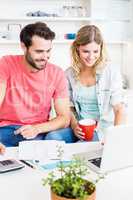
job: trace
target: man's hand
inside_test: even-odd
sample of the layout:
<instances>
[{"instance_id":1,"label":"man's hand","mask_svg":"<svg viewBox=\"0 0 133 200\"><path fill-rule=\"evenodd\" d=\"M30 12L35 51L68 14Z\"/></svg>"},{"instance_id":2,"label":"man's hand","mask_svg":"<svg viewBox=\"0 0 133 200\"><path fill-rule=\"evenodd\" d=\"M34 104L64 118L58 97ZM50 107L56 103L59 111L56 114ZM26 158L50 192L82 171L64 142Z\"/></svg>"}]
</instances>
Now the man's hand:
<instances>
[{"instance_id":1,"label":"man's hand","mask_svg":"<svg viewBox=\"0 0 133 200\"><path fill-rule=\"evenodd\" d=\"M26 139L31 139L36 137L39 133L38 129L36 125L26 125L22 126L13 133L17 134L15 135L20 134Z\"/></svg>"},{"instance_id":2,"label":"man's hand","mask_svg":"<svg viewBox=\"0 0 133 200\"><path fill-rule=\"evenodd\" d=\"M0 143L0 154L4 154L5 153L5 149L6 149L4 145Z\"/></svg>"}]
</instances>

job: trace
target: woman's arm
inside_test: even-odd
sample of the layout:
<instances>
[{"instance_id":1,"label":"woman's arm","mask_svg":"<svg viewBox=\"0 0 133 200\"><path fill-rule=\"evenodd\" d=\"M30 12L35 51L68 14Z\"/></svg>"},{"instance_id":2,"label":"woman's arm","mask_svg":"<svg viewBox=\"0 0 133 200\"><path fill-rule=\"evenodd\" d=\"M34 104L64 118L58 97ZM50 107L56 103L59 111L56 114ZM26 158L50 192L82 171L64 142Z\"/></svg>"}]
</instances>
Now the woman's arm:
<instances>
[{"instance_id":1,"label":"woman's arm","mask_svg":"<svg viewBox=\"0 0 133 200\"><path fill-rule=\"evenodd\" d=\"M77 127L78 124L78 120L76 118L76 111L74 107L70 107L71 111L71 122L70 120L71 124L71 128L74 129L76 125Z\"/></svg>"},{"instance_id":2,"label":"woman's arm","mask_svg":"<svg viewBox=\"0 0 133 200\"><path fill-rule=\"evenodd\" d=\"M80 128L78 124L78 120L76 118L76 111L74 107L71 107L71 122L70 120L71 128L72 128L75 135L75 136L81 140L84 140L84 133L83 133L81 128Z\"/></svg>"},{"instance_id":3,"label":"woman's arm","mask_svg":"<svg viewBox=\"0 0 133 200\"><path fill-rule=\"evenodd\" d=\"M118 125L124 123L125 119L124 106L125 105L121 103L119 104L118 104L114 106L113 107L115 117L114 120L114 125Z\"/></svg>"}]
</instances>

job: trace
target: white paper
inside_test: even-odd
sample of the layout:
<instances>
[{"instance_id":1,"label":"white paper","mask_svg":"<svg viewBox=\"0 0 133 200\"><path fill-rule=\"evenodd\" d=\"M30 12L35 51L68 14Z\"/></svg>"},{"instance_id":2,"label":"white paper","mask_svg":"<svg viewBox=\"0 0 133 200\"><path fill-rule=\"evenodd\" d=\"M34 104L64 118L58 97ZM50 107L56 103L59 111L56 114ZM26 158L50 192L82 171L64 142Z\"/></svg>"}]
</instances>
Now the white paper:
<instances>
[{"instance_id":1,"label":"white paper","mask_svg":"<svg viewBox=\"0 0 133 200\"><path fill-rule=\"evenodd\" d=\"M35 141L23 141L19 143L19 159L28 160L38 161L40 165L41 164L47 163L51 160L55 160L58 159L58 145L59 147L60 145L64 152L63 155L63 160L70 160L73 154L95 150L99 148L101 148L101 144L98 142L83 142L66 144L64 141L46 140L39 140Z\"/></svg>"},{"instance_id":2,"label":"white paper","mask_svg":"<svg viewBox=\"0 0 133 200\"><path fill-rule=\"evenodd\" d=\"M64 141L46 140L38 140L34 141L23 141L19 143L19 159L28 160L37 160L44 163L49 160L52 159L57 159L57 152L58 146L61 146L63 150L64 148L65 143Z\"/></svg>"}]
</instances>

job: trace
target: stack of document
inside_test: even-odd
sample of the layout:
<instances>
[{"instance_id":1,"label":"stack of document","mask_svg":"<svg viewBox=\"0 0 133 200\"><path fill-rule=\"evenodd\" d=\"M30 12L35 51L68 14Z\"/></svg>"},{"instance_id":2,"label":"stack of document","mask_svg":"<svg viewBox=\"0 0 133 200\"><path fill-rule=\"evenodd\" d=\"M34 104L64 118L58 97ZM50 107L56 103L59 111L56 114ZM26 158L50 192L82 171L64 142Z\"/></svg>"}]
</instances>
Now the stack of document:
<instances>
[{"instance_id":1,"label":"stack of document","mask_svg":"<svg viewBox=\"0 0 133 200\"><path fill-rule=\"evenodd\" d=\"M23 141L19 143L19 159L26 160L33 160L38 161L42 163L45 163L49 161L50 160L55 159L59 159L58 156L58 151L59 145L63 150L64 148L65 142L61 141L49 140L51 141L47 140L43 141L44 140L35 140L33 141Z\"/></svg>"},{"instance_id":2,"label":"stack of document","mask_svg":"<svg viewBox=\"0 0 133 200\"><path fill-rule=\"evenodd\" d=\"M64 151L62 159L64 163L64 164L68 164L70 161L73 155L76 154L84 152L88 152L94 150L99 149L101 146L100 142L83 142L73 143L67 144L63 141L45 140L47 141L40 140L36 141L32 140L33 141L23 141L19 143L19 147L11 147L7 148L5 153L4 155L0 155L0 160L11 159L23 160L27 162L27 161L30 162L34 167L34 164L38 168L46 169L47 170L55 168L58 164L59 163L58 152L58 147L60 146L63 150Z\"/></svg>"},{"instance_id":3,"label":"stack of document","mask_svg":"<svg viewBox=\"0 0 133 200\"><path fill-rule=\"evenodd\" d=\"M62 159L66 161L71 160L72 156L77 153L86 152L90 150L94 150L99 148L100 143L98 142L83 142L67 144L63 141L49 140L38 140L34 141L23 141L19 143L19 159L24 160L32 160L37 161L41 164L45 164L48 163L52 160L57 160L59 159L58 154L58 150L59 146L61 147L64 152L63 155Z\"/></svg>"}]
</instances>

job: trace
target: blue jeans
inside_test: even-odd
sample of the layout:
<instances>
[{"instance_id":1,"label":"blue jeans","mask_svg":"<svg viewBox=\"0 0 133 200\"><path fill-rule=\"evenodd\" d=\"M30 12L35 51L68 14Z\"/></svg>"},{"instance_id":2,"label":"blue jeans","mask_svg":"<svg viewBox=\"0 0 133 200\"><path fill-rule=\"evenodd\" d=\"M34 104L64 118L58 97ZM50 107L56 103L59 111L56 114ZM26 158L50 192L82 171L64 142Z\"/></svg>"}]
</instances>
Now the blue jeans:
<instances>
[{"instance_id":1,"label":"blue jeans","mask_svg":"<svg viewBox=\"0 0 133 200\"><path fill-rule=\"evenodd\" d=\"M73 132L71 128L63 128L65 129L60 129L47 133L47 134L44 139L45 140L52 140L65 141L67 143L73 143L77 141L78 141L78 137L77 139Z\"/></svg>"},{"instance_id":2,"label":"blue jeans","mask_svg":"<svg viewBox=\"0 0 133 200\"><path fill-rule=\"evenodd\" d=\"M27 139L23 138L23 136L19 134L17 135L14 134L14 131L21 127L20 125L10 125L6 126L0 127L0 142L4 144L5 146L9 147L18 146L18 143L25 140L34 140L32 139ZM42 135L44 134L40 134L35 138L33 139L36 140L42 140L44 136Z\"/></svg>"},{"instance_id":3,"label":"blue jeans","mask_svg":"<svg viewBox=\"0 0 133 200\"><path fill-rule=\"evenodd\" d=\"M62 140L66 142L67 143L71 143L78 142L79 140L74 134L72 129L69 127L67 128L61 129L54 131L50 132L46 135L44 139L47 140ZM95 131L92 141L99 141L98 135Z\"/></svg>"},{"instance_id":4,"label":"blue jeans","mask_svg":"<svg viewBox=\"0 0 133 200\"><path fill-rule=\"evenodd\" d=\"M62 141L62 140L66 142L67 143L73 143L78 141L78 139L74 134L71 128L58 129L58 130L53 131L49 132L46 134L40 134L36 137L32 139L27 139L23 138L23 136L19 134L20 135L15 135L14 132L16 130L22 126L16 125L8 125L10 126L6 126L0 127L0 142L4 144L5 146L9 147L14 146L18 146L19 142L26 140L58 140ZM98 141L98 138L97 133L95 133L93 139L93 141Z\"/></svg>"}]
</instances>

